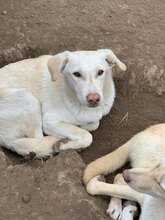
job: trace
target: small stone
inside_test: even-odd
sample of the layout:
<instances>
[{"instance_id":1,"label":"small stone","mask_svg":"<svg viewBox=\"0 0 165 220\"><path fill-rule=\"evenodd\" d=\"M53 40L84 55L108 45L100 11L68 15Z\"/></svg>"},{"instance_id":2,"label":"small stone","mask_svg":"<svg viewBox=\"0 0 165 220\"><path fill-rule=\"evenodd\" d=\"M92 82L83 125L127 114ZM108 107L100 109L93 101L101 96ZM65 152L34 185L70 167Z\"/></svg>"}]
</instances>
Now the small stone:
<instances>
[{"instance_id":1,"label":"small stone","mask_svg":"<svg viewBox=\"0 0 165 220\"><path fill-rule=\"evenodd\" d=\"M7 15L7 10L3 10L2 13L3 15Z\"/></svg>"},{"instance_id":2,"label":"small stone","mask_svg":"<svg viewBox=\"0 0 165 220\"><path fill-rule=\"evenodd\" d=\"M83 14L87 14L87 11L85 10L82 11Z\"/></svg>"},{"instance_id":3,"label":"small stone","mask_svg":"<svg viewBox=\"0 0 165 220\"><path fill-rule=\"evenodd\" d=\"M14 167L11 165L10 164L7 168L8 171L13 172L14 171Z\"/></svg>"},{"instance_id":4,"label":"small stone","mask_svg":"<svg viewBox=\"0 0 165 220\"><path fill-rule=\"evenodd\" d=\"M24 195L22 198L22 202L27 203L30 201L30 195L28 194Z\"/></svg>"}]
</instances>

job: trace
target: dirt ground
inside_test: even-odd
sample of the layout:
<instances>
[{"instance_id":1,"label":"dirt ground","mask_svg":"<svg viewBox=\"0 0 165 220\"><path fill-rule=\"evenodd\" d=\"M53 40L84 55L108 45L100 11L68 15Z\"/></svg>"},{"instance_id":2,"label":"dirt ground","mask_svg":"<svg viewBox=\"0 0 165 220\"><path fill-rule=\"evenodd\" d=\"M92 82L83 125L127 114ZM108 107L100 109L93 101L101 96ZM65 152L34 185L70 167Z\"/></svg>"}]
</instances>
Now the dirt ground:
<instances>
[{"instance_id":1,"label":"dirt ground","mask_svg":"<svg viewBox=\"0 0 165 220\"><path fill-rule=\"evenodd\" d=\"M96 158L110 152L130 138L134 134L152 124L164 122L165 116L165 37L165 21L164 17L165 5L164 0L143 0L139 1L123 0L104 0L100 1L94 0L69 0L31 0L27 1L23 0L1 0L0 5L0 66L29 57L34 57L43 54L54 54L66 50L76 50L104 48L111 48L127 65L128 70L124 73L114 69L114 76L117 94L114 107L108 116L103 119L99 129L92 133L94 137L94 141L90 148L84 151L79 155L74 152L68 152L68 156L64 153L43 163L36 161L31 164L20 164L21 158L8 152L1 153L1 163L0 168L1 172L0 183L1 188L0 219L36 219L43 220L52 219L61 220L65 219L70 220L79 219L83 220L90 219L108 219L104 213L107 205L107 200L99 197L92 197L88 196L80 182L82 171L85 165ZM67 165L63 164L62 160L67 161ZM74 164L72 162L75 157Z\"/></svg>"}]
</instances>

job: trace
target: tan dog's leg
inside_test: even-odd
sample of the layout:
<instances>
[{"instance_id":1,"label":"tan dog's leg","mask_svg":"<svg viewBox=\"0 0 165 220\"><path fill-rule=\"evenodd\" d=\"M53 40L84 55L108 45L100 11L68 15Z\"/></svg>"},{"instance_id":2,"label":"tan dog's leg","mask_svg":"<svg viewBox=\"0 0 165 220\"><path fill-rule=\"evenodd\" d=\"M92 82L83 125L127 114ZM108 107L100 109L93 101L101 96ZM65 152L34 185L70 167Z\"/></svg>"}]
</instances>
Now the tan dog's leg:
<instances>
[{"instance_id":1,"label":"tan dog's leg","mask_svg":"<svg viewBox=\"0 0 165 220\"><path fill-rule=\"evenodd\" d=\"M138 211L137 204L134 202L130 201L126 201L123 205L124 207L122 213L122 215L121 220L133 220L135 216L136 216L138 212L136 211Z\"/></svg>"},{"instance_id":2,"label":"tan dog's leg","mask_svg":"<svg viewBox=\"0 0 165 220\"><path fill-rule=\"evenodd\" d=\"M118 198L114 197L111 197L110 202L110 203L107 210L106 211L107 215L108 215L114 220L133 220L134 217L137 211L137 207L135 202L130 201L126 201L124 204L124 207L122 207L122 200ZM117 174L114 180L114 184L123 185L127 185L123 178L121 174Z\"/></svg>"},{"instance_id":3,"label":"tan dog's leg","mask_svg":"<svg viewBox=\"0 0 165 220\"><path fill-rule=\"evenodd\" d=\"M111 197L109 205L107 210L106 211L107 215L108 215L114 220L120 220L122 215L122 200L120 198L112 197ZM115 184L124 185L126 184L121 174L117 174L119 175L116 175L113 183Z\"/></svg>"},{"instance_id":4,"label":"tan dog's leg","mask_svg":"<svg viewBox=\"0 0 165 220\"><path fill-rule=\"evenodd\" d=\"M92 195L107 195L123 199L125 199L138 202L140 204L142 204L143 200L143 194L136 191L131 188L127 185L107 184L109 183L101 182L98 180L99 176L98 176L96 177L95 177L88 183L86 188L88 193Z\"/></svg>"}]
</instances>

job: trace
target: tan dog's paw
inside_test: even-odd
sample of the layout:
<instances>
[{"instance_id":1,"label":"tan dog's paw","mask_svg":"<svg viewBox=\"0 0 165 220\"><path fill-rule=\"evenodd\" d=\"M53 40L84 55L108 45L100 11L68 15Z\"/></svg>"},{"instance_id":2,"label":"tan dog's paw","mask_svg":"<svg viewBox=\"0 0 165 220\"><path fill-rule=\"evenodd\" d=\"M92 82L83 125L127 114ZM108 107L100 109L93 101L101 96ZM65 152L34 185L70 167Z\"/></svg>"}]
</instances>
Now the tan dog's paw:
<instances>
[{"instance_id":1,"label":"tan dog's paw","mask_svg":"<svg viewBox=\"0 0 165 220\"><path fill-rule=\"evenodd\" d=\"M123 205L122 220L126 220L131 218L133 219L138 216L139 213L138 212L137 203L132 201L126 201L126 203L125 201Z\"/></svg>"},{"instance_id":2,"label":"tan dog's paw","mask_svg":"<svg viewBox=\"0 0 165 220\"><path fill-rule=\"evenodd\" d=\"M98 182L106 182L105 177L103 175L99 175L94 177L88 182L100 181Z\"/></svg>"},{"instance_id":3,"label":"tan dog's paw","mask_svg":"<svg viewBox=\"0 0 165 220\"><path fill-rule=\"evenodd\" d=\"M105 179L103 176L99 175L91 179L88 183L86 187L87 192L92 195L96 195L97 194L97 190L101 183L99 182L106 182L104 181Z\"/></svg>"},{"instance_id":4,"label":"tan dog's paw","mask_svg":"<svg viewBox=\"0 0 165 220\"><path fill-rule=\"evenodd\" d=\"M122 206L121 202L119 203L112 199L109 205L107 211L106 209L106 214L112 218L114 220L121 220L122 212Z\"/></svg>"},{"instance_id":5,"label":"tan dog's paw","mask_svg":"<svg viewBox=\"0 0 165 220\"><path fill-rule=\"evenodd\" d=\"M135 218L133 217L136 217L138 213L138 209L135 202L131 202L129 201L124 204L123 205L124 209L123 207L122 218L122 220L133 219Z\"/></svg>"},{"instance_id":6,"label":"tan dog's paw","mask_svg":"<svg viewBox=\"0 0 165 220\"><path fill-rule=\"evenodd\" d=\"M98 177L98 181L105 182L106 182L106 180L104 176L103 175L99 175Z\"/></svg>"}]
</instances>

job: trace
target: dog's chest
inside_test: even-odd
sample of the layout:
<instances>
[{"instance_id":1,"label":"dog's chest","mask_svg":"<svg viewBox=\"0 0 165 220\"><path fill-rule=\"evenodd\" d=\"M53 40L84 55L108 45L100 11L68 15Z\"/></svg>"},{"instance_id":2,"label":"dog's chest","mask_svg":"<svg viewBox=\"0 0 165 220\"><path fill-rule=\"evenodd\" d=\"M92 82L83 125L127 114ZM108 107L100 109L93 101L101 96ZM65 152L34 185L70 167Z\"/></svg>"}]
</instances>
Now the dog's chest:
<instances>
[{"instance_id":1,"label":"dog's chest","mask_svg":"<svg viewBox=\"0 0 165 220\"><path fill-rule=\"evenodd\" d=\"M102 111L88 111L90 112L84 111L82 111L78 114L76 114L74 115L76 119L79 124L80 125L84 125L90 123L94 123L99 122L102 118L103 114Z\"/></svg>"},{"instance_id":2,"label":"dog's chest","mask_svg":"<svg viewBox=\"0 0 165 220\"><path fill-rule=\"evenodd\" d=\"M160 199L151 197L152 196L146 196L144 200L144 202L142 208L142 212L140 218L140 220L164 220L165 218L165 200Z\"/></svg>"},{"instance_id":3,"label":"dog's chest","mask_svg":"<svg viewBox=\"0 0 165 220\"><path fill-rule=\"evenodd\" d=\"M102 117L102 112L82 112L84 111L74 112L69 111L66 109L62 109L64 110L59 110L59 111L57 110L55 114L56 114L57 119L61 121L65 121L67 123L73 124L77 126L83 126L90 123L94 123L99 122Z\"/></svg>"}]
</instances>

